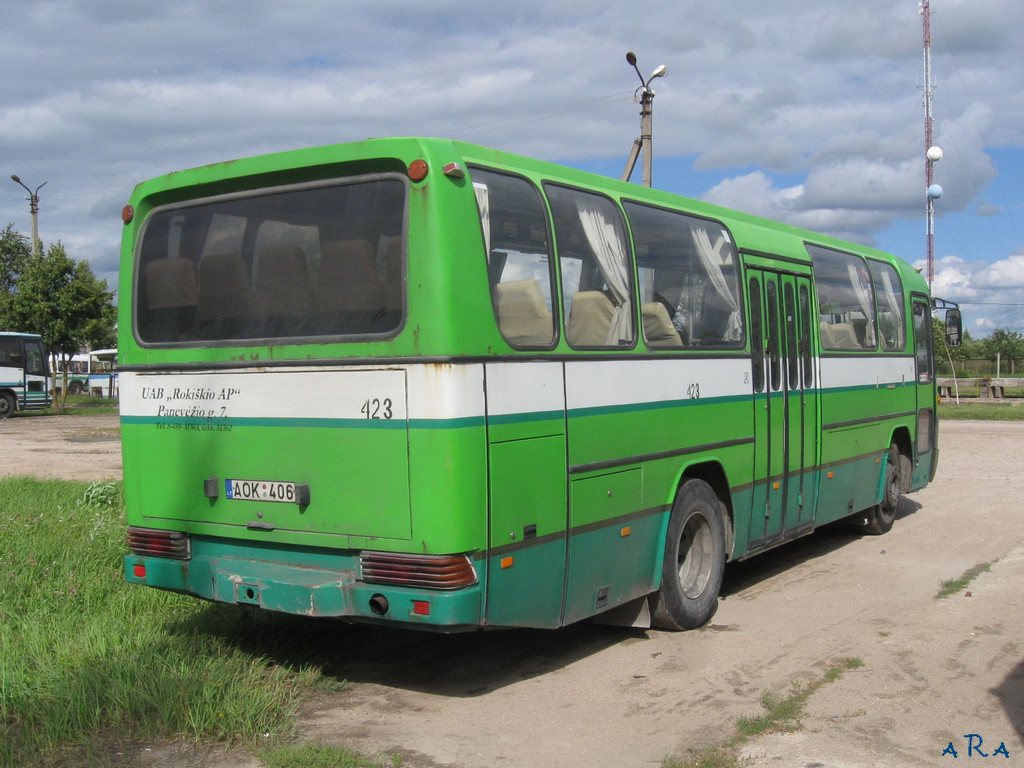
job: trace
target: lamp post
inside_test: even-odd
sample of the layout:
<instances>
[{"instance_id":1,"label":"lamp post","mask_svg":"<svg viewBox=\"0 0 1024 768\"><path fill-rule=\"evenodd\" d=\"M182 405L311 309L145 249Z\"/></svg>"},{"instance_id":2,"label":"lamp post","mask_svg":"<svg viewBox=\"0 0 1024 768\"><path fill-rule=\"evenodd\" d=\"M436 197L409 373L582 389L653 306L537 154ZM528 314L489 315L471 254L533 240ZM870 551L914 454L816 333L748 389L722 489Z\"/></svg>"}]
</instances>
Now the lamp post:
<instances>
[{"instance_id":1,"label":"lamp post","mask_svg":"<svg viewBox=\"0 0 1024 768\"><path fill-rule=\"evenodd\" d=\"M650 83L656 78L665 76L667 70L664 64L659 66L652 72L649 78L645 81L637 66L636 56L632 51L626 53L626 60L636 71L641 83L634 96L639 92L641 105L641 135L635 141L629 157L622 178L623 182L629 180L635 167L636 161L642 149L643 152L643 186L652 187L652 122L654 90L650 87Z\"/></svg>"},{"instance_id":2,"label":"lamp post","mask_svg":"<svg viewBox=\"0 0 1024 768\"><path fill-rule=\"evenodd\" d=\"M38 256L40 251L40 244L38 234L38 218L39 202L38 191L48 182L45 182L37 187L34 191L24 184L17 175L11 175L11 179L22 187L29 193L29 197L25 198L30 202L31 223L32 231L32 256Z\"/></svg>"}]
</instances>

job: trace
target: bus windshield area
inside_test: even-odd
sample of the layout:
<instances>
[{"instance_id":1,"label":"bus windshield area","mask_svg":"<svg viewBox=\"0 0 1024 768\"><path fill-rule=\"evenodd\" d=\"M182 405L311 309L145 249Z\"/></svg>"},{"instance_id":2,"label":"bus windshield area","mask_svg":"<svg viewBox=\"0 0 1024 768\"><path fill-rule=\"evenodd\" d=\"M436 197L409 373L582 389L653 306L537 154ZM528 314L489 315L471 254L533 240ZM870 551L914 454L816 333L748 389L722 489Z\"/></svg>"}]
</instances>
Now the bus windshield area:
<instances>
[{"instance_id":1,"label":"bus windshield area","mask_svg":"<svg viewBox=\"0 0 1024 768\"><path fill-rule=\"evenodd\" d=\"M271 190L163 208L148 218L136 255L139 277L135 296L137 336L142 344L189 344L288 338L385 335L395 333L403 321L402 259L407 183L399 176L378 175L345 180L328 185Z\"/></svg>"}]
</instances>

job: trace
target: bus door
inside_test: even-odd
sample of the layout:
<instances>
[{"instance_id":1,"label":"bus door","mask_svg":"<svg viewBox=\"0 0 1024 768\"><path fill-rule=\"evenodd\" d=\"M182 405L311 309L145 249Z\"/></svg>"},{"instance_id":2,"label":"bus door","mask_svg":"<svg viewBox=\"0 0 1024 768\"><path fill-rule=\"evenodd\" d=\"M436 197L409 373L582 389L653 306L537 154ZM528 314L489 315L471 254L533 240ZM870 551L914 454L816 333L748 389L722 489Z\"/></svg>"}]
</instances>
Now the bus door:
<instances>
[{"instance_id":1,"label":"bus door","mask_svg":"<svg viewBox=\"0 0 1024 768\"><path fill-rule=\"evenodd\" d=\"M813 526L815 489L814 484L818 428L817 385L813 354L811 290L810 276L764 269L749 269L747 273L751 308L755 459L755 474L748 551L762 548Z\"/></svg>"},{"instance_id":2,"label":"bus door","mask_svg":"<svg viewBox=\"0 0 1024 768\"><path fill-rule=\"evenodd\" d=\"M561 363L525 362L486 364L489 501L486 622L490 626L523 626L554 629L560 625L566 569L567 476L564 377Z\"/></svg>"},{"instance_id":3,"label":"bus door","mask_svg":"<svg viewBox=\"0 0 1024 768\"><path fill-rule=\"evenodd\" d=\"M48 362L41 341L33 339L24 339L24 359L23 386L20 402L20 408L44 407L49 405L50 398L49 392L50 388Z\"/></svg>"},{"instance_id":4,"label":"bus door","mask_svg":"<svg viewBox=\"0 0 1024 768\"><path fill-rule=\"evenodd\" d=\"M917 406L917 424L913 473L909 487L914 490L929 482L933 471L936 423L933 346L932 339L933 334L930 305L926 297L919 295L913 295L913 320Z\"/></svg>"}]
</instances>

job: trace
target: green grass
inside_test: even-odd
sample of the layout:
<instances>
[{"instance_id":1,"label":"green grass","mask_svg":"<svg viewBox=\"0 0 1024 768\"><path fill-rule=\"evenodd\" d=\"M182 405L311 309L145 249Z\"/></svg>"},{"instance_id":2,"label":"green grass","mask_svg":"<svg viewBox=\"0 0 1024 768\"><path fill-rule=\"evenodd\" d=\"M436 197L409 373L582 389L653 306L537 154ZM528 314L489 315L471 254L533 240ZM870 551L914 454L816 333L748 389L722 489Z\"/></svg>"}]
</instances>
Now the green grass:
<instances>
[{"instance_id":1,"label":"green grass","mask_svg":"<svg viewBox=\"0 0 1024 768\"><path fill-rule=\"evenodd\" d=\"M830 667L822 677L806 683L798 681L794 683L789 694L781 698L769 690L761 696L762 714L740 718L736 723L736 735L724 743L694 755L689 758L669 757L662 764L662 768L736 768L741 765L738 756L739 748L752 738L765 733L796 731L802 728L800 720L808 699L821 688L836 681L847 671L863 667L863 661L849 657Z\"/></svg>"},{"instance_id":2,"label":"green grass","mask_svg":"<svg viewBox=\"0 0 1024 768\"><path fill-rule=\"evenodd\" d=\"M319 744L304 744L300 745L280 745L259 751L259 758L265 768L399 768L402 764L401 758L393 756L370 758L346 748Z\"/></svg>"},{"instance_id":3,"label":"green grass","mask_svg":"<svg viewBox=\"0 0 1024 768\"><path fill-rule=\"evenodd\" d=\"M93 397L89 395L69 395L64 408L58 407L60 403L60 395L56 395L51 407L43 409L16 412L15 417L27 417L49 415L100 415L110 413L118 413L118 400Z\"/></svg>"},{"instance_id":4,"label":"green grass","mask_svg":"<svg viewBox=\"0 0 1024 768\"><path fill-rule=\"evenodd\" d=\"M986 562L978 564L966 570L959 578L947 580L941 582L939 591L936 595L936 599L941 599L965 590L977 576L990 570L991 563Z\"/></svg>"},{"instance_id":5,"label":"green grass","mask_svg":"<svg viewBox=\"0 0 1024 768\"><path fill-rule=\"evenodd\" d=\"M209 606L181 596L126 585L123 574L124 526L122 493L120 483L93 484L11 478L0 480L0 767L44 764L47 755L77 755L75 764L103 764L102 753L125 741L190 739L228 743L269 743L291 734L298 689L318 681L318 669L278 667L247 649L234 635L247 631L233 606Z\"/></svg>"}]
</instances>

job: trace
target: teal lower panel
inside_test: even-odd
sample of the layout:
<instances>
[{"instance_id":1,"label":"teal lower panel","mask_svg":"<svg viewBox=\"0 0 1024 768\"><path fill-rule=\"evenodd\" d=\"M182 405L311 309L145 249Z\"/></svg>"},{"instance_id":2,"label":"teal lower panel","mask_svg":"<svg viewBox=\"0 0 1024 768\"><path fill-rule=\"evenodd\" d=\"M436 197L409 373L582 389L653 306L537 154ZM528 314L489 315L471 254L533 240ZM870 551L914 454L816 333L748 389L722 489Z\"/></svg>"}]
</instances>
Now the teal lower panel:
<instances>
[{"instance_id":1,"label":"teal lower panel","mask_svg":"<svg viewBox=\"0 0 1024 768\"><path fill-rule=\"evenodd\" d=\"M569 567L563 623L567 625L613 608L650 593L658 588L658 569L662 556L662 521L666 514L653 514L625 521L613 521L610 525L573 534L569 544Z\"/></svg>"},{"instance_id":2,"label":"teal lower panel","mask_svg":"<svg viewBox=\"0 0 1024 768\"><path fill-rule=\"evenodd\" d=\"M837 520L875 505L880 501L885 467L885 455L883 451L876 457L865 457L846 463L832 466L821 472L815 520L816 526Z\"/></svg>"},{"instance_id":3,"label":"teal lower panel","mask_svg":"<svg viewBox=\"0 0 1024 768\"><path fill-rule=\"evenodd\" d=\"M179 592L218 602L253 605L268 610L300 615L334 617L452 631L475 629L482 624L482 584L453 591L430 590L368 584L358 580L358 553L288 549L257 545L248 546L221 541L193 539L191 559L183 560L128 555L125 559L125 574L128 582ZM385 612L379 611L382 605L388 606Z\"/></svg>"},{"instance_id":4,"label":"teal lower panel","mask_svg":"<svg viewBox=\"0 0 1024 768\"><path fill-rule=\"evenodd\" d=\"M512 627L557 628L560 624L566 549L564 536L557 536L511 550L501 551L488 559L486 579L488 587L487 624L492 627Z\"/></svg>"}]
</instances>

